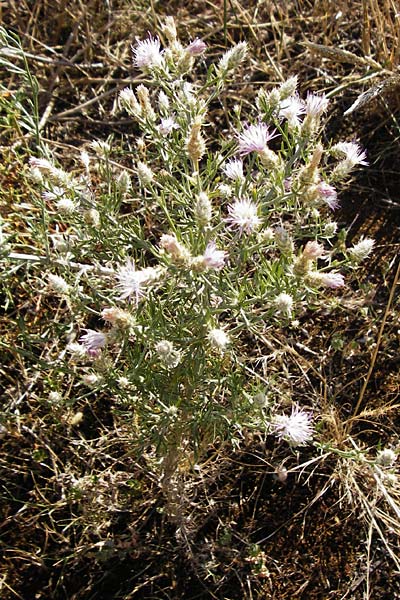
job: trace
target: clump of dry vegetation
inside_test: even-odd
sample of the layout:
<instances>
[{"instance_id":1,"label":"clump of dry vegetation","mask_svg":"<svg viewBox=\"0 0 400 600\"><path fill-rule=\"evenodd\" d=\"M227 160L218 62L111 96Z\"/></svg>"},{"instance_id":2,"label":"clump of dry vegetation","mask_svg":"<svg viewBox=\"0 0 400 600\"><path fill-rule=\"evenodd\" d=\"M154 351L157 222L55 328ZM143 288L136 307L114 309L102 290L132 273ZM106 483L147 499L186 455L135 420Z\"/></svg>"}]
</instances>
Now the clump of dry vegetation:
<instances>
[{"instance_id":1,"label":"clump of dry vegetation","mask_svg":"<svg viewBox=\"0 0 400 600\"><path fill-rule=\"evenodd\" d=\"M399 6L393 0L239 2L235 0L146 2L111 0L10 2L0 8L4 28L0 58L4 67L0 81L0 195L0 257L3 271L0 325L2 404L0 415L1 598L73 599L154 598L390 599L399 597L400 547L398 288L399 204L397 194L399 127ZM330 148L342 140L366 146L369 165L346 181L335 216L338 231L324 241L331 256L342 257L362 239L375 239L374 249L358 271L349 266L349 284L339 293L310 293L310 286L289 293L294 305L255 303L254 315L246 308L230 321L231 307L245 300L248 280L256 297L256 271L265 267L260 242L250 236L234 260L246 259L239 300L219 307L216 293L201 334L212 347L206 366L213 378L200 392L213 400L223 393L220 413L193 394L198 354L189 355L155 337L146 347L145 317L173 338L179 305L157 309L163 293L154 274L154 304L148 314L139 302L134 328L135 352L121 333L122 312L105 357L89 332L104 330L104 307L113 299L110 272L133 253L139 269L169 269L169 299L184 285L177 275L187 257L185 248L172 239L154 199L166 191L172 198L171 175L155 161L144 121L121 109L121 91L146 86L154 105L157 79L133 62L131 46L151 32L165 49L173 36L164 23L173 14L183 48L199 37L208 45L188 77L194 85L207 75L213 86L212 67L228 49L247 42L250 50L226 90L210 97L206 120L200 108L190 127L188 164L178 194L196 190L202 140L221 163L232 157L241 122L244 130L269 93L297 75L299 95L325 93L332 109L319 143ZM47 158L70 192L68 207L81 201L87 153L97 162L90 173L90 191L110 201L104 215L96 204L80 204L79 222L59 217L67 205L52 185L43 188L52 207L49 211L29 170L30 157ZM202 244L190 260L212 256L215 273L195 275L221 290L223 255L233 243L228 229L218 231L219 250ZM180 395L193 401L195 417L182 405L157 406L149 392L171 385L170 372L183 362ZM304 407L305 445L289 444L273 435L294 406ZM318 234L298 212L299 234L289 205L280 216L296 238L296 253ZM199 241L189 236L190 206L174 199L169 223L185 223L174 232L193 249ZM247 195L264 188L254 174L258 170L267 179L277 166L262 165L257 156L247 174ZM211 194L213 209L234 227L235 212L226 208L223 197ZM131 387L132 366L150 359L154 361L144 380ZM69 355L78 329L92 361ZM224 180L210 160L204 170L211 193ZM162 185L152 192L153 176L138 163L162 171ZM75 246L59 250L70 234L82 234ZM224 350L231 339L238 340L234 360ZM185 320L187 340L196 330L196 321ZM312 164L316 153L315 149L304 154L304 165ZM345 258L331 258L334 269L345 268ZM120 271L120 283L132 282L132 272ZM129 177L135 183L127 196L121 191ZM322 168L328 177L334 158L332 154ZM326 222L330 219L329 207L318 207ZM271 141L274 157L283 151ZM98 218L108 235L99 235ZM285 265L300 261L285 255ZM157 249L164 233L164 254ZM217 132L227 141L221 150ZM248 228L258 224L252 212ZM92 289L86 274L94 273ZM261 328L260 315L270 323Z\"/></svg>"}]
</instances>

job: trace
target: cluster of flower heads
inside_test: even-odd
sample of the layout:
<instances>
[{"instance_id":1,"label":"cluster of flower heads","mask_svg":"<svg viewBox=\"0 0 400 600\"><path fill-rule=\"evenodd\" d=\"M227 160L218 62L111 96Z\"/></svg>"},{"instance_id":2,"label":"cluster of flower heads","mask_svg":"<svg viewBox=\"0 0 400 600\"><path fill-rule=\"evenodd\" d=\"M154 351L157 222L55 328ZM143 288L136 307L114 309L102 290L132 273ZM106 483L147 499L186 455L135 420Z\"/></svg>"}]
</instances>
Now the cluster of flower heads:
<instances>
[{"instance_id":1,"label":"cluster of flower heads","mask_svg":"<svg viewBox=\"0 0 400 600\"><path fill-rule=\"evenodd\" d=\"M258 115L254 123L237 123L224 156L220 155L214 179L202 183L202 161L207 152L207 142L204 132L207 104L198 94L197 87L182 77L192 68L195 58L204 54L207 45L199 38L184 46L179 42L173 20L168 18L163 29L169 45L163 49L159 38L150 35L133 47L133 65L164 85L157 96L142 83L136 89L126 88L119 94L119 105L138 121L144 136L138 140L139 158L134 165L137 176L136 196L157 199L162 177L180 177L183 152L193 170L185 174L185 184L194 182L190 194L191 202L179 214L173 228L168 228L153 246L153 254L158 260L158 265L139 268L132 259L119 264L109 273L114 279L113 301L117 306L106 306L100 314L106 325L104 332L85 328L77 343L70 344L69 349L75 358L95 360L120 340L120 333L125 331L134 338L136 311L153 291L160 292L165 282L184 274L186 284L190 273L194 283L198 276L234 283L236 277L238 248L254 246L254 266L260 254L268 256L280 266L283 280L270 291L265 307L285 323L293 317L297 300L320 287L335 289L345 286L345 276L332 263L333 250L319 241L319 235L328 242L336 233L337 224L328 220L323 228L303 227L306 222L320 222L320 209L336 210L339 205L336 184L348 177L355 166L367 164L365 151L355 142L341 142L325 149L319 141L322 119L329 103L326 96L311 93L303 100L299 95L297 78L293 77L270 91L260 90L256 100ZM111 150L109 143L96 141L90 146L96 157L82 152L81 160L85 173L78 181L46 159L31 159L31 173L43 186L43 200L67 219L79 212L98 229L101 225L91 186L91 166L109 157ZM290 415L274 416L272 430L276 436L294 446L310 442L314 433L311 414L295 406ZM208 322L204 341L216 355L228 353L234 346L232 333L216 319ZM175 369L182 363L184 352L162 336L153 343L152 351L162 368ZM225 53L215 68L213 84L217 87L247 55L247 44L241 43ZM367 257L373 249L373 240L363 239L347 251L349 264L356 264ZM51 291L67 298L72 288L61 276L50 274L47 282ZM116 190L127 195L134 185L126 171L122 169L115 175ZM187 235L188 223L182 228L182 214L189 215L197 236ZM153 139L158 145L152 162L151 145ZM99 381L92 373L87 379L92 384ZM194 237L196 241L195 251L190 244ZM169 168L167 156L176 169ZM302 226L306 235L297 235ZM180 151L174 155L174 143Z\"/></svg>"}]
</instances>

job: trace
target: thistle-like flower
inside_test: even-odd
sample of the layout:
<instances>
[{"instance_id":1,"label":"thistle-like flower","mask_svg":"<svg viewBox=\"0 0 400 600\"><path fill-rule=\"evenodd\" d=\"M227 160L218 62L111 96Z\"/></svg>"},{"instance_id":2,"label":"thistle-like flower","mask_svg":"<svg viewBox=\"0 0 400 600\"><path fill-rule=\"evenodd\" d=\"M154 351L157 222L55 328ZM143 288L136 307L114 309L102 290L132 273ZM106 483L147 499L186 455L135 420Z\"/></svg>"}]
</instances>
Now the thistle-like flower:
<instances>
[{"instance_id":1,"label":"thistle-like flower","mask_svg":"<svg viewBox=\"0 0 400 600\"><path fill-rule=\"evenodd\" d=\"M168 368L174 368L180 363L182 356L180 351L175 349L171 341L166 340L162 340L155 344L155 349L162 363Z\"/></svg>"},{"instance_id":2,"label":"thistle-like flower","mask_svg":"<svg viewBox=\"0 0 400 600\"><path fill-rule=\"evenodd\" d=\"M260 153L266 150L268 146L268 142L274 137L275 137L274 132L270 132L266 124L260 122L255 125L248 125L237 137L239 144L239 154L242 156L248 155L252 152Z\"/></svg>"},{"instance_id":3,"label":"thistle-like flower","mask_svg":"<svg viewBox=\"0 0 400 600\"><path fill-rule=\"evenodd\" d=\"M373 239L369 238L362 239L356 244L348 250L351 260L357 263L361 262L369 256L373 249L375 242Z\"/></svg>"},{"instance_id":4,"label":"thistle-like flower","mask_svg":"<svg viewBox=\"0 0 400 600\"><path fill-rule=\"evenodd\" d=\"M306 99L305 107L305 111L308 116L312 118L316 118L321 116L327 109L329 103L329 99L323 94L321 95L317 95L312 93L308 93Z\"/></svg>"},{"instance_id":5,"label":"thistle-like flower","mask_svg":"<svg viewBox=\"0 0 400 600\"><path fill-rule=\"evenodd\" d=\"M107 340L107 336L101 332L89 329L83 330L87 333L80 337L79 342L84 346L86 350L88 355L93 358L97 357L106 344Z\"/></svg>"},{"instance_id":6,"label":"thistle-like flower","mask_svg":"<svg viewBox=\"0 0 400 600\"><path fill-rule=\"evenodd\" d=\"M152 37L151 35L144 41L138 40L136 47L131 47L134 55L134 64L137 68L144 69L149 69L161 66L163 59L162 52L160 48L160 41L158 37Z\"/></svg>"},{"instance_id":7,"label":"thistle-like flower","mask_svg":"<svg viewBox=\"0 0 400 600\"><path fill-rule=\"evenodd\" d=\"M280 440L284 440L294 447L304 445L312 439L314 433L314 429L312 425L312 418L311 414L301 409L296 404L292 409L290 416L286 415L279 415L275 417L273 424L274 433Z\"/></svg>"},{"instance_id":8,"label":"thistle-like flower","mask_svg":"<svg viewBox=\"0 0 400 600\"><path fill-rule=\"evenodd\" d=\"M234 180L243 180L244 176L243 169L243 162L238 159L232 159L227 161L222 169L224 173L229 179Z\"/></svg>"},{"instance_id":9,"label":"thistle-like flower","mask_svg":"<svg viewBox=\"0 0 400 600\"><path fill-rule=\"evenodd\" d=\"M71 355L72 360L78 361L79 360L85 359L87 356L87 351L84 345L77 342L73 342L69 343L66 349Z\"/></svg>"},{"instance_id":10,"label":"thistle-like flower","mask_svg":"<svg viewBox=\"0 0 400 600\"><path fill-rule=\"evenodd\" d=\"M65 195L65 191L64 188L58 186L54 186L51 190L47 190L42 193L42 197L47 201L57 200Z\"/></svg>"},{"instance_id":11,"label":"thistle-like flower","mask_svg":"<svg viewBox=\"0 0 400 600\"><path fill-rule=\"evenodd\" d=\"M200 192L197 198L194 208L194 213L197 221L202 227L209 225L211 221L212 217L212 205L210 200L208 196L205 192Z\"/></svg>"},{"instance_id":12,"label":"thistle-like flower","mask_svg":"<svg viewBox=\"0 0 400 600\"><path fill-rule=\"evenodd\" d=\"M119 99L119 105L126 110L131 114L136 117L140 116L142 110L140 105L132 89L127 87L120 91L118 101Z\"/></svg>"},{"instance_id":13,"label":"thistle-like flower","mask_svg":"<svg viewBox=\"0 0 400 600\"><path fill-rule=\"evenodd\" d=\"M169 116L171 117L162 118L160 123L158 127L159 132L164 136L166 136L172 132L175 129L179 128L179 126L176 122L174 118L175 117Z\"/></svg>"},{"instance_id":14,"label":"thistle-like flower","mask_svg":"<svg viewBox=\"0 0 400 600\"><path fill-rule=\"evenodd\" d=\"M104 158L108 156L110 154L111 148L110 144L102 140L95 140L91 142L90 146L97 156Z\"/></svg>"},{"instance_id":15,"label":"thistle-like flower","mask_svg":"<svg viewBox=\"0 0 400 600\"><path fill-rule=\"evenodd\" d=\"M154 181L154 174L150 167L141 161L137 161L137 171L138 179L140 183L143 187L145 187Z\"/></svg>"},{"instance_id":16,"label":"thistle-like flower","mask_svg":"<svg viewBox=\"0 0 400 600\"><path fill-rule=\"evenodd\" d=\"M333 271L327 272L312 271L307 274L308 280L313 284L318 286L322 286L333 289L336 289L345 285L344 277L341 273Z\"/></svg>"},{"instance_id":17,"label":"thistle-like flower","mask_svg":"<svg viewBox=\"0 0 400 600\"><path fill-rule=\"evenodd\" d=\"M192 56L196 56L200 55L204 53L207 47L206 43L202 40L198 38L196 38L184 49Z\"/></svg>"},{"instance_id":18,"label":"thistle-like flower","mask_svg":"<svg viewBox=\"0 0 400 600\"><path fill-rule=\"evenodd\" d=\"M380 465L384 467L392 467L395 462L397 458L397 456L395 452L389 448L386 448L378 452L377 457L377 463Z\"/></svg>"},{"instance_id":19,"label":"thistle-like flower","mask_svg":"<svg viewBox=\"0 0 400 600\"><path fill-rule=\"evenodd\" d=\"M281 118L286 118L290 127L294 128L298 128L300 125L300 115L304 114L306 110L303 99L302 101L297 94L289 97L282 101L280 105L279 116Z\"/></svg>"},{"instance_id":20,"label":"thistle-like flower","mask_svg":"<svg viewBox=\"0 0 400 600\"><path fill-rule=\"evenodd\" d=\"M127 264L118 271L117 276L119 281L118 286L121 291L120 299L133 298L137 304L145 294L146 287L158 279L161 273L160 269L150 267L140 270L136 270L133 262L128 260Z\"/></svg>"},{"instance_id":21,"label":"thistle-like flower","mask_svg":"<svg viewBox=\"0 0 400 600\"><path fill-rule=\"evenodd\" d=\"M366 160L367 155L365 150L362 149L358 143L354 142L339 142L331 148L331 152L334 156L337 155L343 155L346 162L351 168L357 165L368 165L368 162Z\"/></svg>"},{"instance_id":22,"label":"thistle-like flower","mask_svg":"<svg viewBox=\"0 0 400 600\"><path fill-rule=\"evenodd\" d=\"M190 259L190 253L187 249L177 238L174 234L163 234L160 239L160 247L168 253L171 257L172 261L179 264L188 262Z\"/></svg>"},{"instance_id":23,"label":"thistle-like flower","mask_svg":"<svg viewBox=\"0 0 400 600\"><path fill-rule=\"evenodd\" d=\"M315 241L308 241L303 250L302 256L307 260L315 260L324 256L325 252L323 245Z\"/></svg>"},{"instance_id":24,"label":"thistle-like flower","mask_svg":"<svg viewBox=\"0 0 400 600\"><path fill-rule=\"evenodd\" d=\"M192 161L196 170L197 170L199 161L201 160L204 155L206 151L206 143L204 138L201 132L202 122L202 118L198 116L194 120L191 126L187 140L186 144L187 152L189 157Z\"/></svg>"},{"instance_id":25,"label":"thistle-like flower","mask_svg":"<svg viewBox=\"0 0 400 600\"><path fill-rule=\"evenodd\" d=\"M132 315L127 311L118 307L107 307L102 310L101 315L102 319L106 322L110 324L111 326L123 329L128 329L134 324L134 320Z\"/></svg>"},{"instance_id":26,"label":"thistle-like flower","mask_svg":"<svg viewBox=\"0 0 400 600\"><path fill-rule=\"evenodd\" d=\"M338 202L336 189L332 186L323 181L321 181L316 187L317 197L327 204L331 210L336 210L339 206L339 202Z\"/></svg>"},{"instance_id":27,"label":"thistle-like flower","mask_svg":"<svg viewBox=\"0 0 400 600\"><path fill-rule=\"evenodd\" d=\"M246 42L240 42L224 53L218 64L217 69L217 74L219 77L223 77L227 75L231 70L235 68L246 58L248 50L248 46Z\"/></svg>"},{"instance_id":28,"label":"thistle-like flower","mask_svg":"<svg viewBox=\"0 0 400 600\"><path fill-rule=\"evenodd\" d=\"M210 330L207 337L212 348L213 348L221 352L224 352L230 342L230 338L224 330L220 328L215 328Z\"/></svg>"},{"instance_id":29,"label":"thistle-like flower","mask_svg":"<svg viewBox=\"0 0 400 600\"><path fill-rule=\"evenodd\" d=\"M295 74L295 76L290 77L280 85L278 89L279 95L280 100L284 100L289 97L295 95L297 89L298 83L298 78Z\"/></svg>"},{"instance_id":30,"label":"thistle-like flower","mask_svg":"<svg viewBox=\"0 0 400 600\"><path fill-rule=\"evenodd\" d=\"M60 213L71 214L75 212L77 207L73 200L65 196L63 196L58 199L56 203L56 207L57 209Z\"/></svg>"},{"instance_id":31,"label":"thistle-like flower","mask_svg":"<svg viewBox=\"0 0 400 600\"><path fill-rule=\"evenodd\" d=\"M293 300L292 296L284 292L282 292L275 298L274 303L277 311L282 314L288 316L286 317L291 317L293 305Z\"/></svg>"},{"instance_id":32,"label":"thistle-like flower","mask_svg":"<svg viewBox=\"0 0 400 600\"><path fill-rule=\"evenodd\" d=\"M261 220L258 214L258 205L248 199L244 198L242 199L237 199L233 204L228 206L228 210L229 216L225 219L230 225L230 227L238 229L241 236L244 232L250 234L258 229L261 224Z\"/></svg>"},{"instance_id":33,"label":"thistle-like flower","mask_svg":"<svg viewBox=\"0 0 400 600\"><path fill-rule=\"evenodd\" d=\"M210 241L207 246L203 256L199 258L201 258L203 263L206 268L218 270L222 269L225 265L227 255L226 251L218 250L214 241Z\"/></svg>"},{"instance_id":34,"label":"thistle-like flower","mask_svg":"<svg viewBox=\"0 0 400 600\"><path fill-rule=\"evenodd\" d=\"M289 231L282 226L277 226L274 231L274 239L276 244L280 251L284 254L291 255L294 251L294 243Z\"/></svg>"},{"instance_id":35,"label":"thistle-like flower","mask_svg":"<svg viewBox=\"0 0 400 600\"><path fill-rule=\"evenodd\" d=\"M50 289L55 292L61 295L68 295L70 288L65 279L60 276L52 274L48 274L48 284Z\"/></svg>"}]
</instances>

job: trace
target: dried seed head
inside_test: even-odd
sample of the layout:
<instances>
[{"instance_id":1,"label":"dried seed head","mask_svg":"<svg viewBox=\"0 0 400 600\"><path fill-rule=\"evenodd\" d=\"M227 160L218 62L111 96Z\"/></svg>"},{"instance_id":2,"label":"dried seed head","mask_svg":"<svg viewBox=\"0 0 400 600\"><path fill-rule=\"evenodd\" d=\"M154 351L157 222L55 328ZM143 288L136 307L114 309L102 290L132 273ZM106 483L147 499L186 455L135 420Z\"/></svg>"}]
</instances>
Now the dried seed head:
<instances>
[{"instance_id":1,"label":"dried seed head","mask_svg":"<svg viewBox=\"0 0 400 600\"><path fill-rule=\"evenodd\" d=\"M152 107L150 99L150 95L149 91L145 86L141 84L136 88L136 92L140 106L141 110L141 115L151 121L153 121L156 119L156 115Z\"/></svg>"},{"instance_id":2,"label":"dried seed head","mask_svg":"<svg viewBox=\"0 0 400 600\"><path fill-rule=\"evenodd\" d=\"M198 163L204 155L206 150L206 144L201 132L202 122L202 117L196 117L190 129L189 135L188 137L186 146L189 158L190 158L196 170L197 169Z\"/></svg>"}]
</instances>

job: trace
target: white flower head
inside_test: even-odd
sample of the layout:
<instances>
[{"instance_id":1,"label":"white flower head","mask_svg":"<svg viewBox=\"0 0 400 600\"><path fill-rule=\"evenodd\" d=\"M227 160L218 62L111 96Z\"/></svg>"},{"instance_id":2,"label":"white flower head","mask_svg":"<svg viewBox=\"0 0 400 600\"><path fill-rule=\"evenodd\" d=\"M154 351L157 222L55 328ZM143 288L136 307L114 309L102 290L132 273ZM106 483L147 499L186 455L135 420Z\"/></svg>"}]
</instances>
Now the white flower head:
<instances>
[{"instance_id":1,"label":"white flower head","mask_svg":"<svg viewBox=\"0 0 400 600\"><path fill-rule=\"evenodd\" d=\"M50 391L48 397L49 402L53 404L59 404L62 400L62 395L57 391Z\"/></svg>"},{"instance_id":2,"label":"white flower head","mask_svg":"<svg viewBox=\"0 0 400 600\"><path fill-rule=\"evenodd\" d=\"M132 89L128 87L126 87L120 91L118 99L120 107L126 110L134 116L140 116L142 110L140 105Z\"/></svg>"},{"instance_id":3,"label":"white flower head","mask_svg":"<svg viewBox=\"0 0 400 600\"><path fill-rule=\"evenodd\" d=\"M287 98L281 102L280 107L279 113L279 117L287 119L288 123L290 127L296 128L300 126L300 115L304 114L306 110L304 103L297 94L295 94Z\"/></svg>"},{"instance_id":4,"label":"white flower head","mask_svg":"<svg viewBox=\"0 0 400 600\"><path fill-rule=\"evenodd\" d=\"M397 458L397 457L396 453L392 450L388 448L387 448L378 452L377 457L377 463L382 466L385 467L392 467L395 462Z\"/></svg>"},{"instance_id":5,"label":"white flower head","mask_svg":"<svg viewBox=\"0 0 400 600\"><path fill-rule=\"evenodd\" d=\"M75 212L76 210L76 205L73 200L65 196L63 196L58 199L56 203L56 207L59 212L65 214L71 214Z\"/></svg>"},{"instance_id":6,"label":"white flower head","mask_svg":"<svg viewBox=\"0 0 400 600\"><path fill-rule=\"evenodd\" d=\"M197 222L202 226L206 226L211 222L212 216L212 205L210 200L208 196L205 192L200 192L197 198L194 208L194 212Z\"/></svg>"},{"instance_id":7,"label":"white flower head","mask_svg":"<svg viewBox=\"0 0 400 600\"><path fill-rule=\"evenodd\" d=\"M134 325L134 320L132 315L127 311L118 307L113 307L113 306L102 309L101 316L104 321L114 327L124 329L128 329Z\"/></svg>"},{"instance_id":8,"label":"white flower head","mask_svg":"<svg viewBox=\"0 0 400 600\"><path fill-rule=\"evenodd\" d=\"M242 199L238 199L232 204L228 206L228 211L229 215L226 220L233 229L238 229L241 236L244 232L250 234L258 229L261 224L261 220L258 214L258 205L248 199L244 198Z\"/></svg>"},{"instance_id":9,"label":"white flower head","mask_svg":"<svg viewBox=\"0 0 400 600\"><path fill-rule=\"evenodd\" d=\"M48 274L48 284L50 289L55 292L59 294L64 295L68 294L70 290L70 288L65 279L60 276L52 274Z\"/></svg>"},{"instance_id":10,"label":"white flower head","mask_svg":"<svg viewBox=\"0 0 400 600\"><path fill-rule=\"evenodd\" d=\"M101 157L106 157L110 154L111 148L110 144L109 143L102 140L95 140L90 143L91 150L92 149L95 153L95 154Z\"/></svg>"},{"instance_id":11,"label":"white flower head","mask_svg":"<svg viewBox=\"0 0 400 600\"><path fill-rule=\"evenodd\" d=\"M211 347L222 352L224 352L230 342L230 338L224 330L220 328L215 328L210 330L207 337L210 343Z\"/></svg>"},{"instance_id":12,"label":"white flower head","mask_svg":"<svg viewBox=\"0 0 400 600\"><path fill-rule=\"evenodd\" d=\"M222 170L227 177L232 180L243 180L244 176L243 169L243 164L242 160L236 159L232 159L227 161Z\"/></svg>"},{"instance_id":13,"label":"white flower head","mask_svg":"<svg viewBox=\"0 0 400 600\"><path fill-rule=\"evenodd\" d=\"M233 194L233 189L230 185L222 183L223 184L219 184L218 189L219 194L220 192L221 197L226 198L230 198Z\"/></svg>"},{"instance_id":14,"label":"white flower head","mask_svg":"<svg viewBox=\"0 0 400 600\"><path fill-rule=\"evenodd\" d=\"M160 123L158 127L159 132L164 136L165 136L171 133L174 129L178 129L179 127L174 118L175 117L169 116L171 117L162 118Z\"/></svg>"},{"instance_id":15,"label":"white flower head","mask_svg":"<svg viewBox=\"0 0 400 600\"><path fill-rule=\"evenodd\" d=\"M177 238L175 234L163 234L160 239L160 248L164 250L168 254L169 254L173 262L178 263L185 263L190 260L190 253L187 249Z\"/></svg>"},{"instance_id":16,"label":"white flower head","mask_svg":"<svg viewBox=\"0 0 400 600\"><path fill-rule=\"evenodd\" d=\"M293 304L293 300L292 296L284 292L282 292L275 298L274 303L276 310L280 313L290 317L292 313Z\"/></svg>"},{"instance_id":17,"label":"white flower head","mask_svg":"<svg viewBox=\"0 0 400 600\"><path fill-rule=\"evenodd\" d=\"M54 186L51 190L47 190L42 193L42 197L47 201L57 200L57 199L61 198L65 195L65 191L64 188L58 186Z\"/></svg>"},{"instance_id":18,"label":"white flower head","mask_svg":"<svg viewBox=\"0 0 400 600\"><path fill-rule=\"evenodd\" d=\"M51 172L55 167L54 166L49 160L43 158L31 157L29 160L30 167L33 169L38 169L40 172L45 173Z\"/></svg>"},{"instance_id":19,"label":"white flower head","mask_svg":"<svg viewBox=\"0 0 400 600\"><path fill-rule=\"evenodd\" d=\"M273 425L274 433L279 439L287 441L293 447L304 445L313 439L314 429L312 425L312 415L295 405L292 409L290 416L286 415L279 415L274 418Z\"/></svg>"},{"instance_id":20,"label":"white flower head","mask_svg":"<svg viewBox=\"0 0 400 600\"><path fill-rule=\"evenodd\" d=\"M149 69L161 66L163 60L163 56L160 47L160 41L158 37L152 37L151 35L144 41L138 40L136 47L131 47L134 55L134 64L137 68L144 69Z\"/></svg>"},{"instance_id":21,"label":"white flower head","mask_svg":"<svg viewBox=\"0 0 400 600\"><path fill-rule=\"evenodd\" d=\"M325 224L324 229L324 235L328 238L332 237L336 234L338 227L337 223L332 221L329 221Z\"/></svg>"},{"instance_id":22,"label":"white flower head","mask_svg":"<svg viewBox=\"0 0 400 600\"><path fill-rule=\"evenodd\" d=\"M246 42L240 42L224 53L218 64L217 68L217 72L218 76L222 77L226 75L229 71L235 68L246 58L248 51L248 46Z\"/></svg>"},{"instance_id":23,"label":"white flower head","mask_svg":"<svg viewBox=\"0 0 400 600\"><path fill-rule=\"evenodd\" d=\"M298 76L296 75L290 77L280 85L278 90L279 94L280 100L284 100L289 97L295 95L297 89L298 83Z\"/></svg>"},{"instance_id":24,"label":"white flower head","mask_svg":"<svg viewBox=\"0 0 400 600\"><path fill-rule=\"evenodd\" d=\"M158 103L161 113L164 114L168 113L170 105L170 102L168 97L162 89L159 93L158 99Z\"/></svg>"},{"instance_id":25,"label":"white flower head","mask_svg":"<svg viewBox=\"0 0 400 600\"><path fill-rule=\"evenodd\" d=\"M137 161L137 172L139 183L144 187L145 187L151 183L154 179L154 174L151 168L141 161Z\"/></svg>"},{"instance_id":26,"label":"white flower head","mask_svg":"<svg viewBox=\"0 0 400 600\"><path fill-rule=\"evenodd\" d=\"M132 185L131 179L129 174L126 170L122 170L118 175L115 181L117 189L121 194L125 194L131 189Z\"/></svg>"},{"instance_id":27,"label":"white flower head","mask_svg":"<svg viewBox=\"0 0 400 600\"><path fill-rule=\"evenodd\" d=\"M84 168L88 171L90 166L90 158L88 153L87 152L83 150L80 154L79 158Z\"/></svg>"},{"instance_id":28,"label":"white flower head","mask_svg":"<svg viewBox=\"0 0 400 600\"><path fill-rule=\"evenodd\" d=\"M100 384L101 384L103 380L101 376L95 373L88 373L82 376L82 382L89 387L95 387ZM77 415L82 415L82 413L77 413ZM78 420L81 420L82 416L81 418Z\"/></svg>"},{"instance_id":29,"label":"white flower head","mask_svg":"<svg viewBox=\"0 0 400 600\"><path fill-rule=\"evenodd\" d=\"M362 239L356 244L348 250L350 258L357 263L361 262L369 256L373 249L375 242L373 239L369 238Z\"/></svg>"},{"instance_id":30,"label":"white flower head","mask_svg":"<svg viewBox=\"0 0 400 600\"><path fill-rule=\"evenodd\" d=\"M182 356L180 351L175 349L172 342L165 340L158 341L155 346L155 349L162 363L168 368L175 368L180 363Z\"/></svg>"},{"instance_id":31,"label":"white flower head","mask_svg":"<svg viewBox=\"0 0 400 600\"><path fill-rule=\"evenodd\" d=\"M367 156L366 151L362 149L360 145L356 142L339 142L332 147L331 151L334 156L339 155L343 156L345 161L352 167L358 165L368 165L366 158Z\"/></svg>"},{"instance_id":32,"label":"white flower head","mask_svg":"<svg viewBox=\"0 0 400 600\"><path fill-rule=\"evenodd\" d=\"M305 246L302 253L303 257L307 260L315 260L324 256L325 252L323 245L315 241L308 241Z\"/></svg>"},{"instance_id":33,"label":"white flower head","mask_svg":"<svg viewBox=\"0 0 400 600\"><path fill-rule=\"evenodd\" d=\"M329 103L329 99L323 94L321 95L317 95L312 93L308 93L306 99L306 114L312 118L319 117L326 111Z\"/></svg>"},{"instance_id":34,"label":"white flower head","mask_svg":"<svg viewBox=\"0 0 400 600\"><path fill-rule=\"evenodd\" d=\"M153 267L149 267L141 270L136 270L134 263L132 261L128 261L126 265L120 268L117 274L119 282L118 286L122 293L119 299L133 298L136 304L138 303L145 294L146 287L158 279L161 273L161 270Z\"/></svg>"},{"instance_id":35,"label":"white flower head","mask_svg":"<svg viewBox=\"0 0 400 600\"><path fill-rule=\"evenodd\" d=\"M71 342L67 347L67 351L71 354L71 358L74 360L81 360L87 357L87 351L84 345L77 342Z\"/></svg>"}]
</instances>

